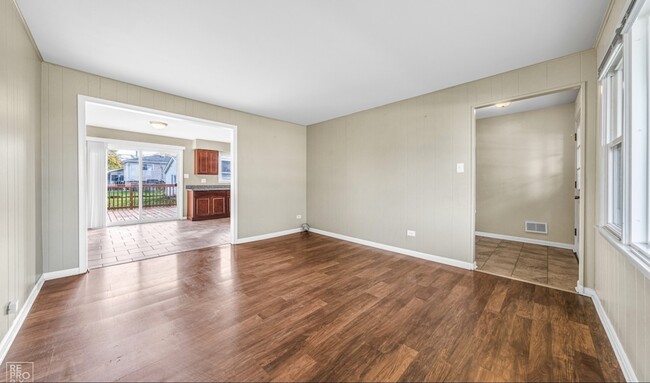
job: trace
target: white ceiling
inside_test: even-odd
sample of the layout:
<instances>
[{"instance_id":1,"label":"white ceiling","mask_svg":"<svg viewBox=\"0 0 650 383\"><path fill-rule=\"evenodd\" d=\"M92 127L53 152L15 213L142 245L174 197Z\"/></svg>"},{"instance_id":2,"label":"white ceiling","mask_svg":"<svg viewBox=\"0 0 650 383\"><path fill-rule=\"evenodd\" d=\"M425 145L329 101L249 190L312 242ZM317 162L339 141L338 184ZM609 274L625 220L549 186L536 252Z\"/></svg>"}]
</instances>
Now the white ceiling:
<instances>
[{"instance_id":1,"label":"white ceiling","mask_svg":"<svg viewBox=\"0 0 650 383\"><path fill-rule=\"evenodd\" d=\"M84 0L17 0L38 46L46 61L142 86L281 120L309 124L441 89L565 55L592 47L608 5L608 0L295 0L137 0L88 1Z\"/></svg>"},{"instance_id":2,"label":"white ceiling","mask_svg":"<svg viewBox=\"0 0 650 383\"><path fill-rule=\"evenodd\" d=\"M572 89L536 97L524 99L512 102L508 106L501 108L494 106L485 107L476 110L476 119L481 119L500 116L548 108L565 104L574 103L580 90L578 89Z\"/></svg>"},{"instance_id":3,"label":"white ceiling","mask_svg":"<svg viewBox=\"0 0 650 383\"><path fill-rule=\"evenodd\" d=\"M191 140L198 139L225 142L232 142L232 130L228 128L220 127L216 125L193 120L188 120L128 109L120 107L86 102L86 125L162 136L179 138ZM167 127L161 130L155 129L148 123L151 121L159 121L167 123Z\"/></svg>"}]
</instances>

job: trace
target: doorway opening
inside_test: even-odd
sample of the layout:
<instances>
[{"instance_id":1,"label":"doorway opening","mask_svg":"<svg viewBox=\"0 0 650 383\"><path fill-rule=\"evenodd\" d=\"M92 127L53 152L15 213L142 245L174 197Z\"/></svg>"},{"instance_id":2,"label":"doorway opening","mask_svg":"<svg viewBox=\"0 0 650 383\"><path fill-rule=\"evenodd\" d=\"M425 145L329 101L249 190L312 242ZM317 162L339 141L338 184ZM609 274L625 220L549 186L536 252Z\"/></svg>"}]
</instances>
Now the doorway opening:
<instances>
[{"instance_id":1,"label":"doorway opening","mask_svg":"<svg viewBox=\"0 0 650 383\"><path fill-rule=\"evenodd\" d=\"M581 286L583 265L582 258L582 216L583 208L581 199L583 142L584 98L581 84L572 87L519 99L507 100L475 108L473 129L474 149L473 183L474 207L474 234L473 244L475 264L479 271L573 292Z\"/></svg>"},{"instance_id":2,"label":"doorway opening","mask_svg":"<svg viewBox=\"0 0 650 383\"><path fill-rule=\"evenodd\" d=\"M103 267L209 247L234 243L237 217L236 200L236 126L98 99L79 96L79 140L80 260L81 270ZM209 201L219 201L219 206L208 207L208 215L196 206L195 199L207 196Z\"/></svg>"}]
</instances>

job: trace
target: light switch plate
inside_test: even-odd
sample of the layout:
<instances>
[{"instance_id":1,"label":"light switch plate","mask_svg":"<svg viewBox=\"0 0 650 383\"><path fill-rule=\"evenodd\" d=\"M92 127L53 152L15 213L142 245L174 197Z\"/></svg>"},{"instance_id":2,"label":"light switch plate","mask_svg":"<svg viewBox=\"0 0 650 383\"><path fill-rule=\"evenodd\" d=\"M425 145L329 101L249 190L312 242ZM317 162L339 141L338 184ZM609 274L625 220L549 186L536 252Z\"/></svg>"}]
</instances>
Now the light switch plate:
<instances>
[{"instance_id":1,"label":"light switch plate","mask_svg":"<svg viewBox=\"0 0 650 383\"><path fill-rule=\"evenodd\" d=\"M457 173L464 173L464 163L457 163Z\"/></svg>"},{"instance_id":2,"label":"light switch plate","mask_svg":"<svg viewBox=\"0 0 650 383\"><path fill-rule=\"evenodd\" d=\"M184 174L183 177L185 179L189 179L189 174Z\"/></svg>"},{"instance_id":3,"label":"light switch plate","mask_svg":"<svg viewBox=\"0 0 650 383\"><path fill-rule=\"evenodd\" d=\"M201 181L201 183L205 184L207 181L205 178L203 178L199 181Z\"/></svg>"}]
</instances>

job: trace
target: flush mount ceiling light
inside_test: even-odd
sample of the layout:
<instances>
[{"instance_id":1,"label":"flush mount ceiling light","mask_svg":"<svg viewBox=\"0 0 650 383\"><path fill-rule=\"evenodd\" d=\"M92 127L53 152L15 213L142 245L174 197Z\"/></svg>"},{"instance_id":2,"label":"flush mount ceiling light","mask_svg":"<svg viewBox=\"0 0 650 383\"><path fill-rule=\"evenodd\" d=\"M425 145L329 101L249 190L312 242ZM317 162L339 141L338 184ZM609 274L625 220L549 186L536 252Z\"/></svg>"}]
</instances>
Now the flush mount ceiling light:
<instances>
[{"instance_id":1,"label":"flush mount ceiling light","mask_svg":"<svg viewBox=\"0 0 650 383\"><path fill-rule=\"evenodd\" d=\"M158 121L150 121L149 123L154 129L161 130L167 127L168 124L164 122Z\"/></svg>"},{"instance_id":2,"label":"flush mount ceiling light","mask_svg":"<svg viewBox=\"0 0 650 383\"><path fill-rule=\"evenodd\" d=\"M503 103L498 103L494 105L495 107L500 108L504 108L510 105L512 103L510 102L505 102Z\"/></svg>"}]
</instances>

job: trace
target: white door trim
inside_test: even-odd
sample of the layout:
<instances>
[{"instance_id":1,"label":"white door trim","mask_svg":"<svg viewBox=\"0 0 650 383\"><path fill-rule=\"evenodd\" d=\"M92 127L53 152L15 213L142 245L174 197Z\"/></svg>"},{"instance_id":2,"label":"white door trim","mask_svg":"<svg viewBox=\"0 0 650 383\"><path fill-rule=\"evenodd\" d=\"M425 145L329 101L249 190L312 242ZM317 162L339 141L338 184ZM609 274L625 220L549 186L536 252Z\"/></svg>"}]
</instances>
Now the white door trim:
<instances>
[{"instance_id":1,"label":"white door trim","mask_svg":"<svg viewBox=\"0 0 650 383\"><path fill-rule=\"evenodd\" d=\"M216 127L231 129L233 132L231 146L231 183L230 187L231 201L231 215L230 219L231 231L231 243L236 243L238 238L238 152L238 126L230 124L148 108L82 95L77 96L78 109L78 171L79 229L78 233L79 259L78 274L85 273L88 269L87 238L87 224L86 215L87 211L86 198L86 140L87 136L86 121L86 104L91 103L122 108L160 115L160 116L210 124ZM183 209L179 209L181 218Z\"/></svg>"}]
</instances>

